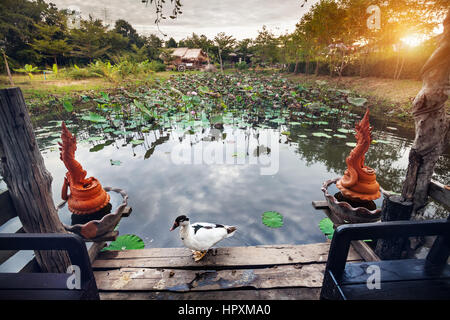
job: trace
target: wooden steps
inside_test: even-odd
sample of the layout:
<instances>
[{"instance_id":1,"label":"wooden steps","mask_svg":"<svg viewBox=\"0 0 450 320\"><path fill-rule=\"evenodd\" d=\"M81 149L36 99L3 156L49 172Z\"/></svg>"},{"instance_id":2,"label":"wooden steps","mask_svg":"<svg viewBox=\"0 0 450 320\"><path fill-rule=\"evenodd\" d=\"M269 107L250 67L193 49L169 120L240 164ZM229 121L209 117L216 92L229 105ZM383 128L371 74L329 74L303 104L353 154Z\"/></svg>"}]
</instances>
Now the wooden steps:
<instances>
[{"instance_id":1,"label":"wooden steps","mask_svg":"<svg viewBox=\"0 0 450 320\"><path fill-rule=\"evenodd\" d=\"M185 248L161 248L137 250L100 252L93 264L95 278L102 299L318 299L329 248L329 242L304 245L283 245L215 248L201 262L194 262L191 251ZM352 248L348 257L348 261L362 261L361 257Z\"/></svg>"}]
</instances>

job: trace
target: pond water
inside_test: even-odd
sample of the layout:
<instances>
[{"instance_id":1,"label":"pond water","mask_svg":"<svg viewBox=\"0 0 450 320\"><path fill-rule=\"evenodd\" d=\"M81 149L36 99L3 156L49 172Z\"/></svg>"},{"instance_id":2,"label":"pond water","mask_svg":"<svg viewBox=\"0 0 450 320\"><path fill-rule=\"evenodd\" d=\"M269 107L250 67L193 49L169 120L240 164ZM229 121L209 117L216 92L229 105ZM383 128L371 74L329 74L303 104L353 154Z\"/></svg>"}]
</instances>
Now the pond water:
<instances>
[{"instance_id":1,"label":"pond water","mask_svg":"<svg viewBox=\"0 0 450 320\"><path fill-rule=\"evenodd\" d=\"M113 112L101 119L94 119L88 111L35 122L35 132L47 168L53 177L52 189L55 203L59 203L66 168L60 159L56 143L60 134L62 120L66 121L69 129L76 134L78 142L76 157L90 176L95 176L103 185L125 189L129 196L129 205L134 209L130 216L121 220L119 227L120 234L135 234L144 240L146 248L183 246L177 232L168 232L174 220L180 214L188 215L192 220L233 225L239 227L236 235L218 244L225 246L285 244L301 244L323 242L326 238L318 228L318 224L326 215L313 209L311 201L325 199L320 189L324 181L341 176L346 168L345 160L355 141L352 128L361 118L365 109L355 111L342 105L322 106L318 108L281 108L263 113L221 111L219 120L212 113L190 112L167 114L156 122L150 117L123 117ZM366 164L376 170L377 180L385 190L400 192L408 161L408 154L413 140L413 131L391 126L387 118L379 119L371 117L373 142L366 156ZM450 150L446 150L437 165L435 179L447 184L449 178ZM262 223L261 216L266 210L282 213L284 224L281 228L269 228ZM429 218L442 217L447 213L440 207L432 203L426 212ZM67 224L71 224L71 216L66 208L60 211L60 219ZM192 99L193 95L184 94L182 100ZM303 101L312 101L311 97L303 96ZM381 207L381 199L376 204Z\"/></svg>"}]
</instances>

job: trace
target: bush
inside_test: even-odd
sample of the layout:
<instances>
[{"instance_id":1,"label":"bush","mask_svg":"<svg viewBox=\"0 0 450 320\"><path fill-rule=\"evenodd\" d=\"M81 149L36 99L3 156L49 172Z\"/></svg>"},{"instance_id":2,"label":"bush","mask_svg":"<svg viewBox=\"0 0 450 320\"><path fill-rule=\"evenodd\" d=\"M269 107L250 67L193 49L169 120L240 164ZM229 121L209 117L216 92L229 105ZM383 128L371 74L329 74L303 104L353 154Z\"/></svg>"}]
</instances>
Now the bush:
<instances>
[{"instance_id":1,"label":"bush","mask_svg":"<svg viewBox=\"0 0 450 320\"><path fill-rule=\"evenodd\" d=\"M74 66L69 69L63 70L65 71L59 73L62 73L63 77L66 76L73 79L77 80L89 78L94 77L99 77L99 75L92 73L92 71L88 68L80 68L75 64Z\"/></svg>"},{"instance_id":2,"label":"bush","mask_svg":"<svg viewBox=\"0 0 450 320\"><path fill-rule=\"evenodd\" d=\"M145 63L146 63L146 67L150 70L155 72L159 72L166 71L166 65L156 60L154 60L150 62L146 61L142 62Z\"/></svg>"},{"instance_id":3,"label":"bush","mask_svg":"<svg viewBox=\"0 0 450 320\"><path fill-rule=\"evenodd\" d=\"M248 69L248 66L246 62L245 61L241 61L241 62L236 63L236 65L235 65L238 70L244 70Z\"/></svg>"}]
</instances>

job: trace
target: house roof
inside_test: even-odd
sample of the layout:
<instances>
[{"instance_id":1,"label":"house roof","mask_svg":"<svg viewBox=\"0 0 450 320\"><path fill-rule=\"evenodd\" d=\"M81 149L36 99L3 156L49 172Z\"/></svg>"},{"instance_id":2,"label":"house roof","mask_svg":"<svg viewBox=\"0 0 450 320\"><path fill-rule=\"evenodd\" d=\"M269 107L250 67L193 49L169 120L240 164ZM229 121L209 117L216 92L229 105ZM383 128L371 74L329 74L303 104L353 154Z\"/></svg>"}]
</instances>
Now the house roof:
<instances>
[{"instance_id":1,"label":"house roof","mask_svg":"<svg viewBox=\"0 0 450 320\"><path fill-rule=\"evenodd\" d=\"M191 49L183 47L179 48L176 48L172 53L173 56L177 56L182 58L185 59L197 59L204 55L201 49Z\"/></svg>"}]
</instances>

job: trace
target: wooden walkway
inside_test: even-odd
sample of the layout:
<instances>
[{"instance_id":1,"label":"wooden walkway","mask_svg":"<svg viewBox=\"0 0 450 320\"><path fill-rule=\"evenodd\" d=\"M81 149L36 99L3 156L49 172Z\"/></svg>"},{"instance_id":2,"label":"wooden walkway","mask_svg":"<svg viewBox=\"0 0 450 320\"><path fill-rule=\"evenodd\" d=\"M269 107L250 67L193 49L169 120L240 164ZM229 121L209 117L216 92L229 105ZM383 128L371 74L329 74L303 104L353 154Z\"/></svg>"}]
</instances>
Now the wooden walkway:
<instances>
[{"instance_id":1,"label":"wooden walkway","mask_svg":"<svg viewBox=\"0 0 450 320\"><path fill-rule=\"evenodd\" d=\"M93 264L94 273L101 299L233 299L318 299L322 283L330 242L303 245L288 245L233 247L217 248L210 251L202 261L194 262L190 250L183 248L161 248L137 250L100 252ZM347 261L364 261L359 254L351 247Z\"/></svg>"}]
</instances>

